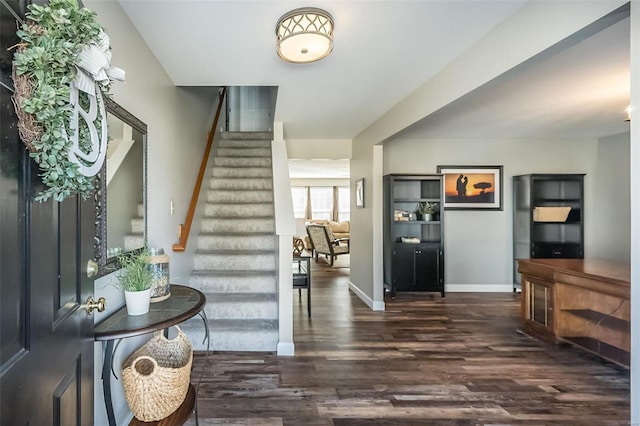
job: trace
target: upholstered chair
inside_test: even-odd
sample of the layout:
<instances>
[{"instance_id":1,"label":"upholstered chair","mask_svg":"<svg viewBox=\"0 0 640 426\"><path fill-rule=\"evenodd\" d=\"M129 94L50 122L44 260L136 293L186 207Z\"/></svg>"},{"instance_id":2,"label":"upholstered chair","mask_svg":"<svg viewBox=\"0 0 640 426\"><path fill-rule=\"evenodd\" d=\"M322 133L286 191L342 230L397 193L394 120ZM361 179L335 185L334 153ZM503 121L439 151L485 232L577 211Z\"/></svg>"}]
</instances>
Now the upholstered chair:
<instances>
[{"instance_id":1,"label":"upholstered chair","mask_svg":"<svg viewBox=\"0 0 640 426\"><path fill-rule=\"evenodd\" d=\"M307 232L313 246L316 263L318 260L318 255L322 254L326 256L330 259L330 265L333 266L334 261L337 256L343 254L348 254L350 249L349 243L349 239L338 239L334 238L329 226L325 225L307 225Z\"/></svg>"}]
</instances>

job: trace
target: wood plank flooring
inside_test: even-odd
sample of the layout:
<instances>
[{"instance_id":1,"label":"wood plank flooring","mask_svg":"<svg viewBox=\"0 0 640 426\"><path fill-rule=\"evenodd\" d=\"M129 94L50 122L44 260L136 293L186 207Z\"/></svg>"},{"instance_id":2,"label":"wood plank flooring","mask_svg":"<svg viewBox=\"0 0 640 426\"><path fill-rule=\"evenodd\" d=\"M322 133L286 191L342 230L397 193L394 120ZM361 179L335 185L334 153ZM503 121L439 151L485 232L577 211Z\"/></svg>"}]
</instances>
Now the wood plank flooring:
<instances>
[{"instance_id":1,"label":"wood plank flooring","mask_svg":"<svg viewBox=\"0 0 640 426\"><path fill-rule=\"evenodd\" d=\"M445 300L438 294L398 294L395 300L386 300L386 312L373 312L348 290L349 269L314 265L312 297L313 317L307 318L305 293L300 300L294 292L294 328L296 353L295 357L278 357L272 353L199 353L194 357L192 380L198 387L198 425L277 426L433 425L454 426L543 425L584 426L629 425L630 387L628 371L571 347L547 344L517 332L520 294L502 293L448 293ZM193 415L187 424L196 425Z\"/></svg>"}]
</instances>

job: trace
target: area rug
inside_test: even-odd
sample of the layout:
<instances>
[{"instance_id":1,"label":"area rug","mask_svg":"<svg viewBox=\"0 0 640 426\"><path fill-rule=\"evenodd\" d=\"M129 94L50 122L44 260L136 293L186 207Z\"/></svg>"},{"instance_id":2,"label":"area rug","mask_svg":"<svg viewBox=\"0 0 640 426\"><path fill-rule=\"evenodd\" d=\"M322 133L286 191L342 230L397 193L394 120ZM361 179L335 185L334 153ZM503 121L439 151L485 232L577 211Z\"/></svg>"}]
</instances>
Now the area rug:
<instances>
[{"instance_id":1,"label":"area rug","mask_svg":"<svg viewBox=\"0 0 640 426\"><path fill-rule=\"evenodd\" d=\"M343 255L337 256L334 262L333 268L349 268L350 266L350 254ZM319 255L318 258L317 266L325 268L332 268L330 264L330 260L323 255ZM315 262L315 258L311 261Z\"/></svg>"}]
</instances>

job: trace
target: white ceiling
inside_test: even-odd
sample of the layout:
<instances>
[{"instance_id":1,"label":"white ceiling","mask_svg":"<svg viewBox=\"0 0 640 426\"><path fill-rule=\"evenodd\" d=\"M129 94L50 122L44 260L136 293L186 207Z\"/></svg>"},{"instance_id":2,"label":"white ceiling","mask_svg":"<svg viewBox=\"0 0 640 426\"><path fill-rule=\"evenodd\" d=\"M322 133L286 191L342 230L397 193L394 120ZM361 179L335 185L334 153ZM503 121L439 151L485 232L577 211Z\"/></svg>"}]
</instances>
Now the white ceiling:
<instances>
[{"instance_id":1,"label":"white ceiling","mask_svg":"<svg viewBox=\"0 0 640 426\"><path fill-rule=\"evenodd\" d=\"M286 139L351 139L460 55L493 28L519 9L526 0L378 0L313 1L227 0L118 0L175 84L186 86L279 86L275 121L284 122ZM564 50L542 55L531 60L431 115L402 133L408 137L418 134L430 137L596 137L624 132L628 129L624 110L629 102L629 20L625 19L603 31ZM292 9L309 6L322 7L333 15L335 23L334 51L326 58L313 64L292 64L283 62L275 52L275 25L279 17ZM319 164L299 162L299 170L315 170ZM342 167L329 164L341 173Z\"/></svg>"}]
</instances>

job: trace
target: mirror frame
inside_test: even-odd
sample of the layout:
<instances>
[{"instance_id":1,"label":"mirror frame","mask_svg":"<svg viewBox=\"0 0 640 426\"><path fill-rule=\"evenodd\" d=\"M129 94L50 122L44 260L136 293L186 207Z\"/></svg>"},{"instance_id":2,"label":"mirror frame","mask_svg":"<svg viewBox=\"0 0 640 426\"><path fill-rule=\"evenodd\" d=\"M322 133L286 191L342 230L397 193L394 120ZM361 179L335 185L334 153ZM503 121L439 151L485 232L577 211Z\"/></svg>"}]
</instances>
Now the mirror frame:
<instances>
[{"instance_id":1,"label":"mirror frame","mask_svg":"<svg viewBox=\"0 0 640 426\"><path fill-rule=\"evenodd\" d=\"M107 259L107 228L108 224L107 211L106 164L106 159L96 178L94 183L96 190L94 194L95 206L95 235L94 242L95 260L98 265L98 272L95 279L116 271L119 267L118 263L116 258ZM144 216L144 241L147 242L147 169L147 125L117 103L108 97L104 97L106 112L121 120L142 134L143 152L143 194Z\"/></svg>"}]
</instances>

